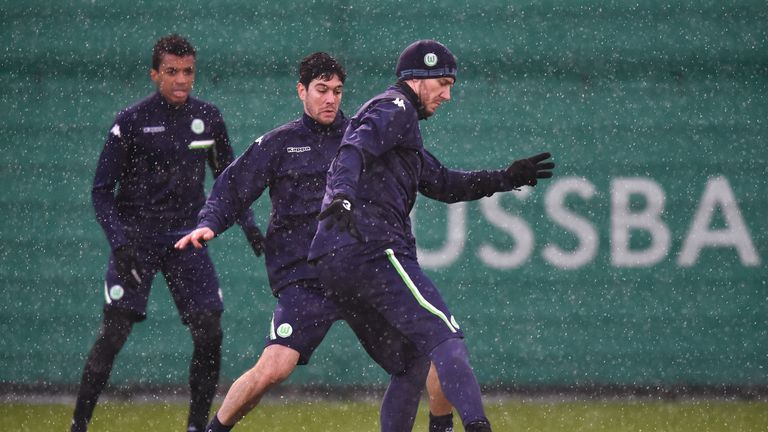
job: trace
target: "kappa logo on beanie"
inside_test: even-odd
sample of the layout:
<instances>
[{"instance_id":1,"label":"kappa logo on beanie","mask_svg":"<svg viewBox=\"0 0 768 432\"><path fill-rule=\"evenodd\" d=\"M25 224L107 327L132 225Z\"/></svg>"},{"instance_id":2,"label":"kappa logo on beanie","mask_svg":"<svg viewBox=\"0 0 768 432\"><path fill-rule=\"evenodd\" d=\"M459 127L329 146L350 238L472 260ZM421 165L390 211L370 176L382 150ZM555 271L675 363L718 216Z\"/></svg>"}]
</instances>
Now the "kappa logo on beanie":
<instances>
[{"instance_id":1,"label":"kappa logo on beanie","mask_svg":"<svg viewBox=\"0 0 768 432\"><path fill-rule=\"evenodd\" d=\"M445 77L449 77L456 78L457 70L457 66L456 59L449 49L439 42L432 40L419 40L408 46L401 54L398 60L395 72L399 80L416 79L423 79Z\"/></svg>"}]
</instances>

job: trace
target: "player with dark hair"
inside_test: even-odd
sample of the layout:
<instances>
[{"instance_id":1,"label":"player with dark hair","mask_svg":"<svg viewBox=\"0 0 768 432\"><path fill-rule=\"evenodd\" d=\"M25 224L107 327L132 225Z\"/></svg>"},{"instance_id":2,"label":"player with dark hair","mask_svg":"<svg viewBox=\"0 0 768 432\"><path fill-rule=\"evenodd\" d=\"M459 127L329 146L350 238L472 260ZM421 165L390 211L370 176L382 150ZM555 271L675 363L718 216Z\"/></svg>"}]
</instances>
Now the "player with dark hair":
<instances>
[{"instance_id":1,"label":"player with dark hair","mask_svg":"<svg viewBox=\"0 0 768 432\"><path fill-rule=\"evenodd\" d=\"M393 376L388 391L397 395L386 400L382 407L382 418L395 411L411 422L399 424L399 430L411 430L430 360L437 370L443 391L460 416L467 432L490 431L491 427L483 409L479 385L470 364L461 329L436 288L419 266L409 216L418 192L428 197L447 202L474 200L500 192L537 184L538 179L551 177L554 162L543 162L551 156L547 153L516 161L504 170L464 172L446 169L424 146L418 122L433 115L439 106L450 99L457 72L456 58L444 45L432 40L420 40L407 47L400 56L396 67L397 83L362 106L351 120L328 174L318 229L311 246L309 259L315 262L326 293L339 306L343 317L355 331L396 328L411 343L400 345L406 350L401 357L410 360L404 373ZM374 346L374 357L382 351Z\"/></svg>"},{"instance_id":2,"label":"player with dark hair","mask_svg":"<svg viewBox=\"0 0 768 432\"><path fill-rule=\"evenodd\" d=\"M222 116L216 106L189 96L195 77L196 50L185 38L174 34L162 38L154 45L150 77L157 87L157 93L123 110L117 115L99 159L92 190L92 197L97 219L105 232L112 251L105 276L103 320L96 340L86 361L79 389L71 427L72 432L86 431L98 399L108 380L115 359L130 334L134 323L144 320L152 281L157 272L162 272L184 325L190 329L194 347L189 373L190 399L188 431L202 431L207 422L219 375L222 334L220 318L223 308L219 284L211 259L205 250L180 251L173 248L175 241L195 227L197 213L205 202L204 183L206 162L216 177L235 159ZM257 256L262 253L262 237L249 209L245 209L236 216Z\"/></svg>"},{"instance_id":3,"label":"player with dark hair","mask_svg":"<svg viewBox=\"0 0 768 432\"><path fill-rule=\"evenodd\" d=\"M175 246L181 250L191 244L198 249L232 225L236 215L253 203L268 188L272 206L265 244L265 258L271 289L277 300L264 350L255 366L238 378L229 390L221 407L209 425L207 431L227 431L257 405L268 390L287 378L298 365L306 364L333 324L341 318L336 306L324 296L314 267L307 262L309 246L316 230L317 217L325 190L325 176L349 121L340 110L346 73L339 62L325 52L315 52L300 61L297 92L305 110L302 117L279 127L258 138L217 180L200 215L198 228L180 240ZM402 340L399 335L387 332L373 333L362 330L358 334L365 348L373 355L372 345L396 345ZM375 358L391 373L398 373L404 369L404 361L396 356L381 355ZM395 346L392 351L396 354L403 349Z\"/></svg>"}]
</instances>

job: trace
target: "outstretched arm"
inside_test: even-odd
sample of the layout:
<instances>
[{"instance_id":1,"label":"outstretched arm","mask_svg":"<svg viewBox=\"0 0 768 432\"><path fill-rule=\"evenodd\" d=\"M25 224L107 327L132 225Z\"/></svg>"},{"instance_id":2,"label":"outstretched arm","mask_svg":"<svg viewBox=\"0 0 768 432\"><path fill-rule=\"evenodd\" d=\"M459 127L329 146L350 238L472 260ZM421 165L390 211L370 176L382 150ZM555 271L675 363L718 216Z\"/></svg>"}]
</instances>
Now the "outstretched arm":
<instances>
[{"instance_id":1,"label":"outstretched arm","mask_svg":"<svg viewBox=\"0 0 768 432\"><path fill-rule=\"evenodd\" d=\"M537 184L537 178L551 178L554 162L542 162L551 156L547 152L527 159L523 159L513 162L508 168L503 170L461 171L448 169L435 157L425 149L424 158L424 164L419 183L419 191L426 196L439 201L449 203L474 200L489 196L497 192L513 190L525 185L533 186Z\"/></svg>"},{"instance_id":2,"label":"outstretched arm","mask_svg":"<svg viewBox=\"0 0 768 432\"><path fill-rule=\"evenodd\" d=\"M251 215L250 206L263 192L267 186L267 182L271 156L270 152L262 146L260 137L238 158L223 170L217 177L207 201L198 216L198 228L208 228L214 236L220 234L237 222L240 223L252 248L257 256L263 252L263 237L259 229L252 220L252 216L244 219L243 215ZM250 223L245 222L250 219Z\"/></svg>"}]
</instances>

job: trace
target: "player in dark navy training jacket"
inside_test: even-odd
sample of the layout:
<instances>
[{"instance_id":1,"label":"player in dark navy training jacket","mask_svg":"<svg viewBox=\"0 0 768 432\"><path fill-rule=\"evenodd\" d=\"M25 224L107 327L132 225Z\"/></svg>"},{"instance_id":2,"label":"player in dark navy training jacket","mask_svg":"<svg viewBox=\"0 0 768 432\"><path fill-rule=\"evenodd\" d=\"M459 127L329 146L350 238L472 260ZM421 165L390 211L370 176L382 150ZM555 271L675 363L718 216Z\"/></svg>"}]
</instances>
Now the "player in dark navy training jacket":
<instances>
[{"instance_id":1,"label":"player in dark navy training jacket","mask_svg":"<svg viewBox=\"0 0 768 432\"><path fill-rule=\"evenodd\" d=\"M218 178L200 215L198 228L177 242L177 248L184 249L190 244L199 248L232 225L236 215L246 209L268 188L272 207L265 245L265 258L272 292L278 299L263 352L255 366L240 377L231 387L222 405L207 430L216 432L229 430L256 405L269 389L287 378L298 364L306 364L333 324L341 318L336 306L323 296L316 268L307 262L309 246L317 227L317 217L325 190L326 174L349 121L339 109L346 75L342 65L327 53L317 52L304 58L299 65L298 97L303 101L304 113L302 117L275 129L260 137ZM404 370L404 362L397 357L402 339L399 335L389 334L388 330L375 333L361 331L359 335L365 347L373 354L372 345L393 345L392 349L375 358L392 374ZM439 391L433 391L435 399L447 404Z\"/></svg>"},{"instance_id":2,"label":"player in dark navy training jacket","mask_svg":"<svg viewBox=\"0 0 768 432\"><path fill-rule=\"evenodd\" d=\"M418 122L434 114L439 105L449 100L457 69L455 57L444 45L432 40L420 40L408 46L400 56L396 69L397 83L365 104L352 119L329 171L318 229L310 249L310 260L315 261L327 295L335 301L353 330L396 327L412 344L403 344L404 349L414 349L406 373L393 376L389 391L399 394L382 405L382 417L387 416L386 411L415 414L423 382L431 361L435 364L445 396L456 408L467 431L491 431L490 424L484 413L479 386L472 369L459 325L435 287L419 266L409 216L418 192L430 198L448 202L473 200L526 185L534 186L539 178L550 178L554 163L544 162L550 155L546 153L514 162L505 170L465 172L447 169L424 147ZM412 424L401 424L401 430L411 430Z\"/></svg>"},{"instance_id":3,"label":"player in dark navy training jacket","mask_svg":"<svg viewBox=\"0 0 768 432\"><path fill-rule=\"evenodd\" d=\"M223 307L217 276L206 250L179 251L172 247L178 238L196 228L196 215L205 202L204 186L206 163L217 177L234 158L222 116L215 106L189 96L195 77L195 50L187 40L175 34L159 39L153 49L150 76L157 86L157 93L118 113L98 162L92 190L92 197L97 219L105 232L112 251L106 273L104 289L105 302L102 326L86 362L79 390L71 428L73 432L86 430L98 398L107 382L115 359L127 339L134 323L145 319L147 302L153 278L159 270L164 276L182 320L192 334L194 349L189 372L190 400L188 431L203 431L218 381L222 335L220 317ZM262 238L249 209L245 209L237 218L257 256L261 254Z\"/></svg>"}]
</instances>

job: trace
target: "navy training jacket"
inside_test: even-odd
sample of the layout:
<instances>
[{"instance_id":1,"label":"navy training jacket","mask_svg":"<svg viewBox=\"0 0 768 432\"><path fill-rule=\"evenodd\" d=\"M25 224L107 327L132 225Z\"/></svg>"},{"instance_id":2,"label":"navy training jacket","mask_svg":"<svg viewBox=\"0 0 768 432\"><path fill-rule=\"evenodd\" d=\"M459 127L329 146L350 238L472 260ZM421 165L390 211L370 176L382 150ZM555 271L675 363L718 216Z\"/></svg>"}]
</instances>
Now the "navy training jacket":
<instances>
[{"instance_id":1,"label":"navy training jacket","mask_svg":"<svg viewBox=\"0 0 768 432\"><path fill-rule=\"evenodd\" d=\"M160 93L156 93L119 112L110 130L98 162L92 189L92 200L98 221L107 235L110 246L114 249L136 238L151 236L165 236L170 243L195 227L198 212L205 202L204 182L206 161L210 166L215 179L233 160L234 156L222 116L214 105L191 97L182 105L177 107L167 103ZM241 226L254 226L252 213L250 209L241 216Z\"/></svg>"},{"instance_id":2,"label":"navy training jacket","mask_svg":"<svg viewBox=\"0 0 768 432\"><path fill-rule=\"evenodd\" d=\"M424 147L418 123L420 119L418 97L405 83L399 82L364 104L352 119L329 171L323 205L324 209L338 195L346 195L354 204L354 215L357 227L367 243L375 247L385 244L397 248L398 252L416 257L416 245L409 216L419 192L430 198L447 203L474 200L499 192L513 189L502 170L490 171L460 171L448 169ZM309 258L315 260L333 251L343 254L342 247L358 243L349 233L337 226L330 230L321 223L313 240Z\"/></svg>"},{"instance_id":3,"label":"navy training jacket","mask_svg":"<svg viewBox=\"0 0 768 432\"><path fill-rule=\"evenodd\" d=\"M266 236L265 259L270 285L275 295L288 285L301 284L310 287L318 287L316 269L307 262L308 249L317 228L316 220L325 191L325 178L331 161L337 152L344 130L348 124L348 120L340 110L331 126L320 125L307 115L275 129L260 137L219 176L204 207L200 213L198 226L211 228L218 236L233 224L235 216L252 204L268 187L272 206Z\"/></svg>"}]
</instances>

